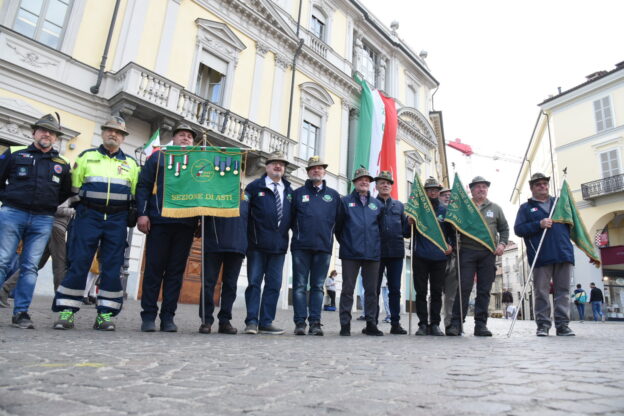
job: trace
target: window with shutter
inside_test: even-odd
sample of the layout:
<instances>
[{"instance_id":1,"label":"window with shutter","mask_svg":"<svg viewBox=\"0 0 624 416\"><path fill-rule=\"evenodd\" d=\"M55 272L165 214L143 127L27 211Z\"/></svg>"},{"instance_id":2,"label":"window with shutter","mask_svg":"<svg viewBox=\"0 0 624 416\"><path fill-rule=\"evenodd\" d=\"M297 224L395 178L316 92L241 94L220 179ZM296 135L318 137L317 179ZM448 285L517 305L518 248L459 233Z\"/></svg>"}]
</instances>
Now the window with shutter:
<instances>
[{"instance_id":1,"label":"window with shutter","mask_svg":"<svg viewBox=\"0 0 624 416\"><path fill-rule=\"evenodd\" d=\"M610 102L610 98L611 97L607 96L593 102L594 111L596 124L597 133L607 129L613 128L613 119Z\"/></svg>"}]
</instances>

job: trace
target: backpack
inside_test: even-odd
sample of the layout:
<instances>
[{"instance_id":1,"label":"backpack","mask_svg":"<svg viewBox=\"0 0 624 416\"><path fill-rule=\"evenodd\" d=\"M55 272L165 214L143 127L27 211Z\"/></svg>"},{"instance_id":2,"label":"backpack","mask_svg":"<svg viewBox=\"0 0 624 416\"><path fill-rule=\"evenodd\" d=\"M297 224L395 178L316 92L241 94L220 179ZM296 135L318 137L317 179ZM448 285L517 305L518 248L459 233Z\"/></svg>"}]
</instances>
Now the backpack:
<instances>
[{"instance_id":1,"label":"backpack","mask_svg":"<svg viewBox=\"0 0 624 416\"><path fill-rule=\"evenodd\" d=\"M577 304L583 304L587 302L587 295L585 291L579 291L581 292L577 292L574 296L574 303Z\"/></svg>"}]
</instances>

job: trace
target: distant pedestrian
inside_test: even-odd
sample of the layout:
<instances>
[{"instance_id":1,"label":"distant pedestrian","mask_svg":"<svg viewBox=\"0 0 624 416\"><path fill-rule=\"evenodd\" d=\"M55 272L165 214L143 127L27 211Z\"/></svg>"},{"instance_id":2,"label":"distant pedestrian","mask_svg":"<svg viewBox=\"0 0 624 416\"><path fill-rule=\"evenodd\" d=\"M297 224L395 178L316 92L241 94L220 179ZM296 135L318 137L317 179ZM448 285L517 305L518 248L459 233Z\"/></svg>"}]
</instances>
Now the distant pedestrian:
<instances>
[{"instance_id":1,"label":"distant pedestrian","mask_svg":"<svg viewBox=\"0 0 624 416\"><path fill-rule=\"evenodd\" d=\"M335 311L336 309L336 305L335 301L336 297L336 289L335 278L337 274L336 270L332 270L330 274L325 281L325 287L327 294L330 299L330 303L329 308L334 308L326 310Z\"/></svg>"},{"instance_id":2,"label":"distant pedestrian","mask_svg":"<svg viewBox=\"0 0 624 416\"><path fill-rule=\"evenodd\" d=\"M503 290L502 297L502 302L504 306L505 315L505 319L509 319L509 315L508 312L509 306L513 304L513 296L511 292L510 292L508 288L504 288Z\"/></svg>"},{"instance_id":3,"label":"distant pedestrian","mask_svg":"<svg viewBox=\"0 0 624 416\"><path fill-rule=\"evenodd\" d=\"M594 321L603 320L602 305L604 301L604 297L601 290L594 285L596 284L592 282L590 285L591 290L590 293L590 302L592 306L592 310Z\"/></svg>"},{"instance_id":4,"label":"distant pedestrian","mask_svg":"<svg viewBox=\"0 0 624 416\"><path fill-rule=\"evenodd\" d=\"M587 301L587 295L583 288L582 290L582 284L577 284L573 294L574 302L576 306L579 316L579 321L582 322L584 321L585 311L585 304Z\"/></svg>"}]
</instances>

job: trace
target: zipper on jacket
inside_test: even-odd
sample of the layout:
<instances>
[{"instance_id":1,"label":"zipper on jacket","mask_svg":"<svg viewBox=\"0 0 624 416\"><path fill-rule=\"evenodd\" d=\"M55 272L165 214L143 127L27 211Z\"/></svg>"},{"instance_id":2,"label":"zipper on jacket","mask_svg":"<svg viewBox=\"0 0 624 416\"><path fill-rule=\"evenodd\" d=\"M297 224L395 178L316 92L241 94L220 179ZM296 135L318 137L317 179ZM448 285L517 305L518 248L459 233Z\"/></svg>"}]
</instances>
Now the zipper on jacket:
<instances>
[{"instance_id":1,"label":"zipper on jacket","mask_svg":"<svg viewBox=\"0 0 624 416\"><path fill-rule=\"evenodd\" d=\"M297 218L297 239L299 242L300 238L300 231L299 218Z\"/></svg>"},{"instance_id":2,"label":"zipper on jacket","mask_svg":"<svg viewBox=\"0 0 624 416\"><path fill-rule=\"evenodd\" d=\"M258 244L257 235L255 220L253 225L254 233L254 240L255 244Z\"/></svg>"}]
</instances>

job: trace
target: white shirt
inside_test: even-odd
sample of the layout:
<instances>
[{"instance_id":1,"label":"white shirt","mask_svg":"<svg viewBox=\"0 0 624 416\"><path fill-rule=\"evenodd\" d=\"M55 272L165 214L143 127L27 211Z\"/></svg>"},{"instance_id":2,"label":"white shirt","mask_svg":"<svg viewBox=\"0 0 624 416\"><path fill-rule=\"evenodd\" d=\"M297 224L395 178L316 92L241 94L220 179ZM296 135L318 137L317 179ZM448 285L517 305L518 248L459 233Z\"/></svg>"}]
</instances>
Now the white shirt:
<instances>
[{"instance_id":1,"label":"white shirt","mask_svg":"<svg viewBox=\"0 0 624 416\"><path fill-rule=\"evenodd\" d=\"M277 187L277 189L280 196L281 203L283 208L284 204L284 191L285 187L283 183L280 178ZM275 189L274 184L273 186L274 181L267 175L265 178L265 183L268 188L272 191Z\"/></svg>"}]
</instances>

